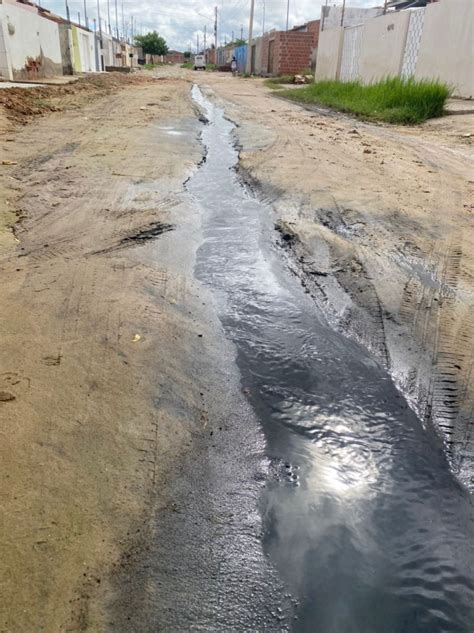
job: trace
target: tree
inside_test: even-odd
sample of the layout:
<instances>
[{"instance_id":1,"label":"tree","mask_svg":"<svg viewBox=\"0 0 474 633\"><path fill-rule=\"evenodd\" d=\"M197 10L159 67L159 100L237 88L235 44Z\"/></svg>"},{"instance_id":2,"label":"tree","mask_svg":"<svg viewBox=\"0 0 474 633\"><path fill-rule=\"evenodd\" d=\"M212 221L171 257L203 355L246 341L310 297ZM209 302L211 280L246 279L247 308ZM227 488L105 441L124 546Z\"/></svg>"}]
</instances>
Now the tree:
<instances>
[{"instance_id":1,"label":"tree","mask_svg":"<svg viewBox=\"0 0 474 633\"><path fill-rule=\"evenodd\" d=\"M165 39L156 32L158 31L148 32L148 33L144 35L137 35L135 38L135 45L142 47L144 53L154 55L167 55L168 49Z\"/></svg>"},{"instance_id":2,"label":"tree","mask_svg":"<svg viewBox=\"0 0 474 633\"><path fill-rule=\"evenodd\" d=\"M247 44L247 41L244 39L237 39L234 43L235 46L239 47Z\"/></svg>"},{"instance_id":3,"label":"tree","mask_svg":"<svg viewBox=\"0 0 474 633\"><path fill-rule=\"evenodd\" d=\"M185 51L184 54L184 58L186 59L190 59L191 55L191 52L189 51Z\"/></svg>"}]
</instances>

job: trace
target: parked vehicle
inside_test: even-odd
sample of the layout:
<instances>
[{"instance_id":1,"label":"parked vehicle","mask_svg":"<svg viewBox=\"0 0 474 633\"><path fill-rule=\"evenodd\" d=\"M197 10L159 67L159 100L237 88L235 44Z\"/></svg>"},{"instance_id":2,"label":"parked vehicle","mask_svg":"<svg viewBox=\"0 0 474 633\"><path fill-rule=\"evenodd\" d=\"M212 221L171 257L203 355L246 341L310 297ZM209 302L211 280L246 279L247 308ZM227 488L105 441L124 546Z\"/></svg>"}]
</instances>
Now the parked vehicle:
<instances>
[{"instance_id":1,"label":"parked vehicle","mask_svg":"<svg viewBox=\"0 0 474 633\"><path fill-rule=\"evenodd\" d=\"M198 54L194 56L194 70L205 70L206 65L205 56L200 54Z\"/></svg>"}]
</instances>

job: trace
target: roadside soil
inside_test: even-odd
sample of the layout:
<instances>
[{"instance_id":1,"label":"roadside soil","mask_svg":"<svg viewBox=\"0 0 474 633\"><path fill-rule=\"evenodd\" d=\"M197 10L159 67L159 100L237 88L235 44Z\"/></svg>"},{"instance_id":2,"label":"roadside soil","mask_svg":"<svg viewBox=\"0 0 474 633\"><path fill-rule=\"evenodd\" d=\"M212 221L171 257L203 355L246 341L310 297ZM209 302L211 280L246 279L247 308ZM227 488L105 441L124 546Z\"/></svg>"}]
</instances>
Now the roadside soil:
<instances>
[{"instance_id":1,"label":"roadside soil","mask_svg":"<svg viewBox=\"0 0 474 633\"><path fill-rule=\"evenodd\" d=\"M474 351L474 179L472 143L474 138L474 115L447 116L414 128L364 123L354 118L315 108L309 109L277 97L279 92L267 89L262 80L236 78L222 74L195 75L197 81L209 87L238 127L236 143L241 147L240 160L241 173L257 195L263 196L275 208L275 217L294 270L318 302L322 304L335 327L362 342L380 358L424 421L433 422L445 441L452 466L464 484L473 489L474 434L472 423L474 411L473 355Z\"/></svg>"},{"instance_id":2,"label":"roadside soil","mask_svg":"<svg viewBox=\"0 0 474 633\"><path fill-rule=\"evenodd\" d=\"M0 195L4 225L0 230L0 268L2 280L0 308L0 440L2 525L0 530L2 603L0 626L2 632L104 630L107 617L104 610L109 576L128 562L130 548L139 540L149 542L149 511L153 494L171 513L172 503L162 486L171 465L192 449L194 435L202 433L205 414L199 367L205 355L197 324L188 307L195 301L183 274L157 261L156 245L178 226L187 224L182 201L183 183L202 158L197 117L186 81L174 79L138 79L96 89L95 82L38 91L65 111L32 118L26 126L21 107L3 119L0 140ZM186 133L178 136L169 133L177 119ZM32 93L13 94L22 103L32 99Z\"/></svg>"}]
</instances>

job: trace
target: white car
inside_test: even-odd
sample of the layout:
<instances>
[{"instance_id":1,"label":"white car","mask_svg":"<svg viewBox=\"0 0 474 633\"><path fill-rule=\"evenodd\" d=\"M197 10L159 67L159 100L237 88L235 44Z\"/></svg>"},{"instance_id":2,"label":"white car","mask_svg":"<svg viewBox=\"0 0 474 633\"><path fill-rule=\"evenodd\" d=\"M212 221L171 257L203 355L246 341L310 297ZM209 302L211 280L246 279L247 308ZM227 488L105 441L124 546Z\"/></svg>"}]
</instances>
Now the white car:
<instances>
[{"instance_id":1,"label":"white car","mask_svg":"<svg viewBox=\"0 0 474 633\"><path fill-rule=\"evenodd\" d=\"M205 70L206 65L205 56L200 54L198 54L194 56L194 70Z\"/></svg>"}]
</instances>

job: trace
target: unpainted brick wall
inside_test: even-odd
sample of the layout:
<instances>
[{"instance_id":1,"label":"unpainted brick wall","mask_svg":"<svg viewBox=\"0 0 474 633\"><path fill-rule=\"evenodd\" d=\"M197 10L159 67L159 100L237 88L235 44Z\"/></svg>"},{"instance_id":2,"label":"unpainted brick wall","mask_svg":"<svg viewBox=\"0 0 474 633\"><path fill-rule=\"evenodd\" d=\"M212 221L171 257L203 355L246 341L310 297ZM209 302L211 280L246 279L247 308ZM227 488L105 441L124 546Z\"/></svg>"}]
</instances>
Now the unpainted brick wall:
<instances>
[{"instance_id":1,"label":"unpainted brick wall","mask_svg":"<svg viewBox=\"0 0 474 633\"><path fill-rule=\"evenodd\" d=\"M274 65L274 74L282 75L289 74L295 74L311 66L311 53L313 46L313 35L308 32L287 31L289 32L278 32L278 46L275 53L276 62Z\"/></svg>"}]
</instances>

